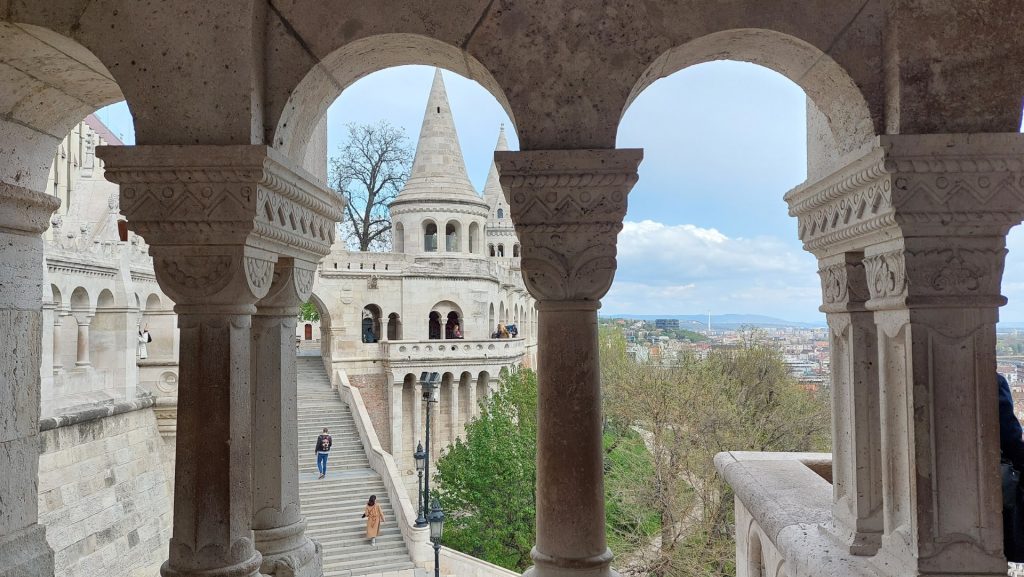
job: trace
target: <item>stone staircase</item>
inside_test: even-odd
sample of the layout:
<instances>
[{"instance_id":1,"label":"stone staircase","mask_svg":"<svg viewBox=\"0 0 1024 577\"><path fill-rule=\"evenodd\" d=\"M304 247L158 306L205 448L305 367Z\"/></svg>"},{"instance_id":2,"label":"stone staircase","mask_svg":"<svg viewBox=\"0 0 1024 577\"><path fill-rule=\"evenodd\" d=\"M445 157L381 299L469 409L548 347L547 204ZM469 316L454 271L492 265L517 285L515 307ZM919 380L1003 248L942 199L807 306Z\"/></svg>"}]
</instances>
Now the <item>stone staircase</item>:
<instances>
[{"instance_id":1,"label":"stone staircase","mask_svg":"<svg viewBox=\"0 0 1024 577\"><path fill-rule=\"evenodd\" d=\"M299 472L301 508L308 524L306 534L323 544L324 577L340 577L412 571L414 567L398 526L390 497L379 474L371 469L350 409L330 387L329 379L319 356L302 356L297 359L298 383ZM365 537L365 520L360 518L369 495L375 495L386 517L374 548ZM328 428L333 440L326 479L318 479L314 449L316 438L324 427Z\"/></svg>"}]
</instances>

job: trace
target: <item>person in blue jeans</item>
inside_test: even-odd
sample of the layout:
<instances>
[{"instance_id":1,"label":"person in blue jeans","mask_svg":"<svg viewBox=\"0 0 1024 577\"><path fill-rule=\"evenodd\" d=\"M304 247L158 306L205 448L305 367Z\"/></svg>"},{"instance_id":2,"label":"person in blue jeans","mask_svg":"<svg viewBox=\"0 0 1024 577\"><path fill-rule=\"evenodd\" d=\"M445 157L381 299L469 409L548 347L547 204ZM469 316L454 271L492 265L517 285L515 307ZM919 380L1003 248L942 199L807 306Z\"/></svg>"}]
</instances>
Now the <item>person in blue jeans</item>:
<instances>
[{"instance_id":1,"label":"person in blue jeans","mask_svg":"<svg viewBox=\"0 0 1024 577\"><path fill-rule=\"evenodd\" d=\"M317 439L315 449L317 457L317 467L320 474L318 479L323 479L326 474L328 457L332 444L332 438L328 433L328 429L325 427Z\"/></svg>"}]
</instances>

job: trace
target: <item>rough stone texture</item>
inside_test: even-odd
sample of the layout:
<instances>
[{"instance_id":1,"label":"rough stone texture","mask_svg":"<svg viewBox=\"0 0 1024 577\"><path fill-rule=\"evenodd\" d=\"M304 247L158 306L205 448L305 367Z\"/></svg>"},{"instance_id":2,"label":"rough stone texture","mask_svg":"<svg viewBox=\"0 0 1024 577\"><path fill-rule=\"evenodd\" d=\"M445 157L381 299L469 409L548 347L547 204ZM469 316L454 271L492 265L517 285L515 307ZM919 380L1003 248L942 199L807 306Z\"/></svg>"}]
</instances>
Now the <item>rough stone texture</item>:
<instances>
[{"instance_id":1,"label":"rough stone texture","mask_svg":"<svg viewBox=\"0 0 1024 577\"><path fill-rule=\"evenodd\" d=\"M349 375L349 381L351 385L359 390L382 447L391 448L391 418L387 388L388 384L385 375L377 374Z\"/></svg>"},{"instance_id":2,"label":"rough stone texture","mask_svg":"<svg viewBox=\"0 0 1024 577\"><path fill-rule=\"evenodd\" d=\"M55 576L60 577L89 577L93 576L130 577L155 574L166 557L171 528L171 505L161 453L163 444L152 409L151 398L148 403L105 406L44 420L42 424L38 503L40 522L47 526L47 539L55 553Z\"/></svg>"}]
</instances>

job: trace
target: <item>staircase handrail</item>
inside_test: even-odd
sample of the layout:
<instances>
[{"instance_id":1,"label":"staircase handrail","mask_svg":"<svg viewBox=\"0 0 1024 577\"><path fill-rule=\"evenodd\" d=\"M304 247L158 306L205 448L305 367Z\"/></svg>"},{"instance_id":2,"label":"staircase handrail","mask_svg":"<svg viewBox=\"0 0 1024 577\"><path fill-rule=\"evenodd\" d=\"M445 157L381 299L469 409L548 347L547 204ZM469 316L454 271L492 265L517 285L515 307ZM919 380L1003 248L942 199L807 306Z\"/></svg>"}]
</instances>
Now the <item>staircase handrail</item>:
<instances>
[{"instance_id":1,"label":"staircase handrail","mask_svg":"<svg viewBox=\"0 0 1024 577\"><path fill-rule=\"evenodd\" d=\"M398 468L393 456L383 450L358 389L352 386L345 371L341 369L334 369L332 383L337 390L342 401L350 407L361 440L372 469L380 475L391 498L397 521L405 543L414 564L421 567L432 561L428 528L414 528L414 522L417 516L399 475Z\"/></svg>"}]
</instances>

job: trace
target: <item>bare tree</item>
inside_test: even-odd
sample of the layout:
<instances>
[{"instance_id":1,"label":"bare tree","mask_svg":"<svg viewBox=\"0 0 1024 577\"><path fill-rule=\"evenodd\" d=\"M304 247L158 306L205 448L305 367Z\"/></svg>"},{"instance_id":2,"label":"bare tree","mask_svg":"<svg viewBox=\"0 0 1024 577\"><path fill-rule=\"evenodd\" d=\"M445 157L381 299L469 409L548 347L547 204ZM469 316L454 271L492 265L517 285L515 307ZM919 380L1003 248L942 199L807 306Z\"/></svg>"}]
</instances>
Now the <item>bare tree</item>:
<instances>
[{"instance_id":1,"label":"bare tree","mask_svg":"<svg viewBox=\"0 0 1024 577\"><path fill-rule=\"evenodd\" d=\"M339 155L330 160L331 182L335 190L347 200L346 212L342 225L344 235L352 239L353 248L358 245L358 251L389 250L391 246L391 224L388 206L397 195L410 175L413 153L403 128L397 128L382 120L375 124L369 125L351 123L347 125L348 133L346 141L339 149Z\"/></svg>"}]
</instances>

